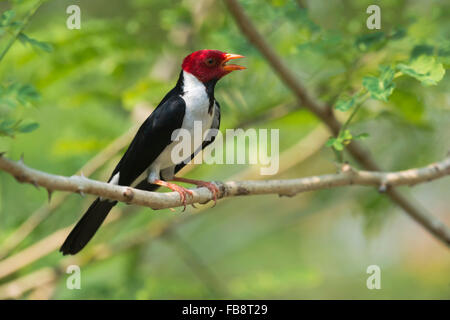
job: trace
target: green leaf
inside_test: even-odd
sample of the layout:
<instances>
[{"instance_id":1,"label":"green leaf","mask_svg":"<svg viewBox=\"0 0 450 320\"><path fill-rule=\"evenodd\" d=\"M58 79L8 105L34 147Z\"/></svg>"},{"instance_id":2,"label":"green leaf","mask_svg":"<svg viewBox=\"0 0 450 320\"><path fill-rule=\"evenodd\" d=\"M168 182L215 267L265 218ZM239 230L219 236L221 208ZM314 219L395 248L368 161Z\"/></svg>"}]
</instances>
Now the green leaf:
<instances>
[{"instance_id":1,"label":"green leaf","mask_svg":"<svg viewBox=\"0 0 450 320\"><path fill-rule=\"evenodd\" d=\"M18 90L17 94L17 98L20 103L25 104L32 101L36 100L40 98L40 94L37 91L32 85L28 84L23 86Z\"/></svg>"},{"instance_id":2,"label":"green leaf","mask_svg":"<svg viewBox=\"0 0 450 320\"><path fill-rule=\"evenodd\" d=\"M331 137L327 140L327 141L325 145L325 146L330 147L332 147L336 139L337 138Z\"/></svg>"},{"instance_id":3,"label":"green leaf","mask_svg":"<svg viewBox=\"0 0 450 320\"><path fill-rule=\"evenodd\" d=\"M353 134L352 136L351 132L347 129L342 132L340 132L338 137L337 140L338 140L340 144L344 145L348 145L351 141L353 138Z\"/></svg>"},{"instance_id":4,"label":"green leaf","mask_svg":"<svg viewBox=\"0 0 450 320\"><path fill-rule=\"evenodd\" d=\"M14 120L10 119L7 119L3 120L0 124L0 129L2 129L2 130L6 128L12 127L14 123Z\"/></svg>"},{"instance_id":5,"label":"green leaf","mask_svg":"<svg viewBox=\"0 0 450 320\"><path fill-rule=\"evenodd\" d=\"M13 137L14 135L15 128L18 123L20 123L19 121L15 122L17 121L10 119L6 119L1 122L0 123L0 135L4 136L8 136Z\"/></svg>"},{"instance_id":6,"label":"green leaf","mask_svg":"<svg viewBox=\"0 0 450 320\"><path fill-rule=\"evenodd\" d=\"M434 57L429 56L425 55L422 55L417 58L413 60L410 64L400 64L396 67L403 73L417 79L423 84L427 86L432 85L436 85L443 77L445 73L445 70L442 63L438 63Z\"/></svg>"},{"instance_id":7,"label":"green leaf","mask_svg":"<svg viewBox=\"0 0 450 320\"><path fill-rule=\"evenodd\" d=\"M338 138L330 137L326 143L325 145L328 147L331 147L338 151L342 151L344 148L344 146L343 142L341 138Z\"/></svg>"},{"instance_id":8,"label":"green leaf","mask_svg":"<svg viewBox=\"0 0 450 320\"><path fill-rule=\"evenodd\" d=\"M32 85L28 84L23 85L19 83L15 82L4 87L0 85L0 106L7 106L11 108L15 108L19 105L27 106L40 98L40 95L36 89Z\"/></svg>"},{"instance_id":9,"label":"green leaf","mask_svg":"<svg viewBox=\"0 0 450 320\"><path fill-rule=\"evenodd\" d=\"M47 52L52 52L53 50L53 48L51 44L44 42L39 41L35 39L29 37L23 33L18 34L18 38L21 42L25 44L27 43L33 46L34 47Z\"/></svg>"},{"instance_id":10,"label":"green leaf","mask_svg":"<svg viewBox=\"0 0 450 320\"><path fill-rule=\"evenodd\" d=\"M347 140L351 140L353 136L352 135L348 129L343 132L341 132L339 138L344 141Z\"/></svg>"},{"instance_id":11,"label":"green leaf","mask_svg":"<svg viewBox=\"0 0 450 320\"><path fill-rule=\"evenodd\" d=\"M28 133L35 130L39 127L39 124L34 122L33 123L29 123L21 126L18 128L19 131L23 133Z\"/></svg>"},{"instance_id":12,"label":"green leaf","mask_svg":"<svg viewBox=\"0 0 450 320\"><path fill-rule=\"evenodd\" d=\"M384 66L380 68L381 73L379 78L371 76L363 77L363 85L370 93L372 98L377 100L388 101L389 96L391 95L395 87L393 80L395 74L395 70L390 67Z\"/></svg>"},{"instance_id":13,"label":"green leaf","mask_svg":"<svg viewBox=\"0 0 450 320\"><path fill-rule=\"evenodd\" d=\"M350 99L340 99L336 102L335 109L345 112L352 108L355 104L356 100L355 97L351 97Z\"/></svg>"},{"instance_id":14,"label":"green leaf","mask_svg":"<svg viewBox=\"0 0 450 320\"><path fill-rule=\"evenodd\" d=\"M338 151L342 151L344 148L344 146L342 142L337 139L333 142L333 145L332 145L334 149Z\"/></svg>"},{"instance_id":15,"label":"green leaf","mask_svg":"<svg viewBox=\"0 0 450 320\"><path fill-rule=\"evenodd\" d=\"M4 12L3 12L1 16L0 17L0 26L2 27L10 25L15 15L15 12L12 10L8 10Z\"/></svg>"}]
</instances>

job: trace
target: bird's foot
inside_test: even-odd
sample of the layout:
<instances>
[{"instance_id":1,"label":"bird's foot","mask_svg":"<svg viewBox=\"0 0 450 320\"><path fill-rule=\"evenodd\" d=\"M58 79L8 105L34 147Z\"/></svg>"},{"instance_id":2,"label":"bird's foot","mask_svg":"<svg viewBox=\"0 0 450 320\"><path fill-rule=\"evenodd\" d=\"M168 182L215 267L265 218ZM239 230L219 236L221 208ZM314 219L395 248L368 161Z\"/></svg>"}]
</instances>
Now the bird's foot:
<instances>
[{"instance_id":1,"label":"bird's foot","mask_svg":"<svg viewBox=\"0 0 450 320\"><path fill-rule=\"evenodd\" d=\"M193 195L194 195L192 191L176 184L168 182L161 180L156 180L151 183L166 187L176 192L180 195L180 199L184 207L183 211L185 211L187 204L187 196L193 197Z\"/></svg>"},{"instance_id":2,"label":"bird's foot","mask_svg":"<svg viewBox=\"0 0 450 320\"><path fill-rule=\"evenodd\" d=\"M217 196L219 193L219 188L214 184L215 183L198 180L190 179L186 178L175 177L174 176L173 181L183 182L186 183L193 184L199 187L205 187L210 191L213 196L213 199L214 203L213 207L216 205L217 201Z\"/></svg>"}]
</instances>

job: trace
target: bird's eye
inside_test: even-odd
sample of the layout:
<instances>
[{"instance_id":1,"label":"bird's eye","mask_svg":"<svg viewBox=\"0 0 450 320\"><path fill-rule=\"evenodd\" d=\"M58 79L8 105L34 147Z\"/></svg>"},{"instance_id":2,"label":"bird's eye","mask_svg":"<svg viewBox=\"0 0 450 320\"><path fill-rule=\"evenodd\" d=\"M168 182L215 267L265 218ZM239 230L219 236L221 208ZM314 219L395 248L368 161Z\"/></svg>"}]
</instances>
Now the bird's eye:
<instances>
[{"instance_id":1,"label":"bird's eye","mask_svg":"<svg viewBox=\"0 0 450 320\"><path fill-rule=\"evenodd\" d=\"M215 65L215 60L212 58L207 58L205 61L205 62L207 66L211 66Z\"/></svg>"}]
</instances>

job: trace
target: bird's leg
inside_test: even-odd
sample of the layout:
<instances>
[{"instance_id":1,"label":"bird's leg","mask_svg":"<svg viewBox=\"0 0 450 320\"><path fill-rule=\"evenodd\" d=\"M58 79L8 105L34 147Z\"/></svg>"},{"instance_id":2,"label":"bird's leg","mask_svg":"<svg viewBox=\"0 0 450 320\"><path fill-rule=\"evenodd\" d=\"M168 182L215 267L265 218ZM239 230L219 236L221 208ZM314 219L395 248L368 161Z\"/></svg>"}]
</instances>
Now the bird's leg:
<instances>
[{"instance_id":1,"label":"bird's leg","mask_svg":"<svg viewBox=\"0 0 450 320\"><path fill-rule=\"evenodd\" d=\"M186 195L190 195L192 198L193 194L194 193L190 190L176 184L164 181L159 179L154 179L151 183L165 187L166 187L176 192L180 195L181 201L183 203L184 207L183 212L186 208Z\"/></svg>"},{"instance_id":2,"label":"bird's leg","mask_svg":"<svg viewBox=\"0 0 450 320\"><path fill-rule=\"evenodd\" d=\"M186 183L193 184L199 187L205 187L212 193L213 197L214 205L212 206L215 206L217 202L217 195L219 194L219 190L217 186L213 183L204 181L191 179L178 177L173 177L172 181L182 182Z\"/></svg>"}]
</instances>

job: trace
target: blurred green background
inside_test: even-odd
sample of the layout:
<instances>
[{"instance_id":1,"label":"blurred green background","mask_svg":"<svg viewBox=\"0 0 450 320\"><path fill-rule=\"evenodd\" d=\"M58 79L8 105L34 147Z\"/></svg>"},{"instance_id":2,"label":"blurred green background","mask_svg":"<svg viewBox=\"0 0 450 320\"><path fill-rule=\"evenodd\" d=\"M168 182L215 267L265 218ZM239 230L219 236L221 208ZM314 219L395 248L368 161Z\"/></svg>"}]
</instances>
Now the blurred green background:
<instances>
[{"instance_id":1,"label":"blurred green background","mask_svg":"<svg viewBox=\"0 0 450 320\"><path fill-rule=\"evenodd\" d=\"M68 230L59 231L77 221L94 197L71 194L60 200L61 205L47 213L47 191L18 183L10 175L0 172L0 260L0 270L12 270L0 279L2 297L45 299L181 299L185 298L278 299L413 299L450 299L450 257L448 249L373 188L349 187L301 194L294 197L256 196L220 200L215 208L162 210L158 211L121 204L114 209L111 222L103 226L90 244L76 257L64 257L57 251ZM23 152L26 165L52 173L70 176L119 137L143 121L177 79L183 57L193 51L207 48L245 55L248 70L227 76L217 85L216 96L222 107L222 129L239 127L280 128L281 171L275 178L293 178L335 172L335 154L325 143L329 135L318 120L306 110L297 107L295 96L286 88L261 55L242 34L222 1L204 0L167 1L145 0L110 0L80 1L56 0L43 2L23 30L24 35L14 43L0 62L0 132L0 151L6 151L9 158L18 159ZM241 5L264 36L313 95L322 101L332 103L349 97L362 88L362 77L379 75L379 66L405 63L418 56L432 57L441 66L448 68L450 61L450 3L446 1L377 0L382 15L381 30L368 31L366 8L375 1L334 1L240 0ZM398 170L424 165L444 158L450 148L450 81L447 75L435 85L428 86L413 77L403 76L395 80L396 87L387 102L374 99L365 101L350 128L353 134L368 133L369 137L361 142L385 170ZM410 200L450 225L449 178L402 190ZM261 179L247 165L188 166L187 176L206 180ZM14 21L22 21L39 1L0 1L0 12L14 11L14 16L3 15L0 31L0 50L4 50L20 24L6 26ZM70 264L81 265L81 290L66 289L66 267ZM119 152L100 165L91 178L106 180L126 145L119 145ZM68 30L66 8L73 3L81 7L81 30ZM381 290L369 290L366 286L368 265L378 265L381 269ZM37 221L29 234L19 227L31 217ZM26 237L10 248L11 238L18 232ZM337 117L345 121L350 113L336 110ZM18 119L23 119L15 129L10 126ZM63 194L57 192L52 202Z\"/></svg>"}]
</instances>

